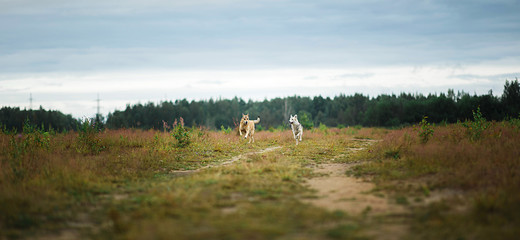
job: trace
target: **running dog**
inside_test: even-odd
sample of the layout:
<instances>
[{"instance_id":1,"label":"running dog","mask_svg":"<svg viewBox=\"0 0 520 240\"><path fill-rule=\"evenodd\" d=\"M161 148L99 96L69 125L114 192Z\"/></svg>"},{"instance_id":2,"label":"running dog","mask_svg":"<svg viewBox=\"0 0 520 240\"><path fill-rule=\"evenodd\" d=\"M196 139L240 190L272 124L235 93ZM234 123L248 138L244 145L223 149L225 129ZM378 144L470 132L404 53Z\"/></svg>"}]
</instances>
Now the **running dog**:
<instances>
[{"instance_id":1,"label":"running dog","mask_svg":"<svg viewBox=\"0 0 520 240\"><path fill-rule=\"evenodd\" d=\"M296 140L296 145L298 145L298 143L302 141L303 130L303 126L298 122L297 115L291 116L289 122L291 126L294 139Z\"/></svg>"},{"instance_id":2,"label":"running dog","mask_svg":"<svg viewBox=\"0 0 520 240\"><path fill-rule=\"evenodd\" d=\"M245 115L246 114L242 114L242 118L241 118L239 126L239 130L240 136L244 136L244 137L246 140L249 135L251 137L249 141L250 144L252 140L254 144L254 138L253 136L255 132L255 124L259 123L260 121L260 117L258 116L257 120L250 120L249 118L249 114Z\"/></svg>"}]
</instances>

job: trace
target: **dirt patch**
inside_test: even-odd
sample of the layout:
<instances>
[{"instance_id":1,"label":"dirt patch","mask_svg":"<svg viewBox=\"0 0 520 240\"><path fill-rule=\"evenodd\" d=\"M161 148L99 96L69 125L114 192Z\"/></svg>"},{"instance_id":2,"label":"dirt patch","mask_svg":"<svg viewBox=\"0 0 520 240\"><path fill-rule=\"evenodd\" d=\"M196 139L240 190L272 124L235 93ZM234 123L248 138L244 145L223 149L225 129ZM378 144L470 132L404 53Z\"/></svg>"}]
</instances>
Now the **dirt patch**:
<instances>
[{"instance_id":1,"label":"dirt patch","mask_svg":"<svg viewBox=\"0 0 520 240\"><path fill-rule=\"evenodd\" d=\"M324 175L307 180L307 185L317 191L318 198L303 200L309 203L331 210L341 210L353 215L357 215L362 213L379 214L401 214L407 212L403 206L391 203L388 199L383 196L374 195L369 193L376 187L373 183L368 182L352 177L346 176L346 171L356 164L319 164L315 171Z\"/></svg>"},{"instance_id":2,"label":"dirt patch","mask_svg":"<svg viewBox=\"0 0 520 240\"><path fill-rule=\"evenodd\" d=\"M253 155L256 154L261 154L267 152L273 151L277 149L281 148L281 146L275 146L267 148L258 151L246 153L236 156L228 160L219 163L207 165L203 167L193 170L174 170L170 171L170 173L175 175L182 176L192 173L200 171L204 169L209 168L227 165L231 164L247 156Z\"/></svg>"},{"instance_id":3,"label":"dirt patch","mask_svg":"<svg viewBox=\"0 0 520 240\"><path fill-rule=\"evenodd\" d=\"M376 221L373 226L365 232L366 235L375 239L385 239L396 240L401 239L408 233L408 227L398 218L393 217L407 215L407 210L404 206L395 204L384 196L371 194L376 185L357 178L347 176L346 173L349 169L359 163L352 164L323 164L317 165L315 172L323 174L322 176L313 178L307 181L307 185L311 188L317 190L317 198L309 199L304 199L303 201L332 211L339 210L343 211L350 215L363 215L367 217L373 217L386 216L391 221L382 222Z\"/></svg>"}]
</instances>

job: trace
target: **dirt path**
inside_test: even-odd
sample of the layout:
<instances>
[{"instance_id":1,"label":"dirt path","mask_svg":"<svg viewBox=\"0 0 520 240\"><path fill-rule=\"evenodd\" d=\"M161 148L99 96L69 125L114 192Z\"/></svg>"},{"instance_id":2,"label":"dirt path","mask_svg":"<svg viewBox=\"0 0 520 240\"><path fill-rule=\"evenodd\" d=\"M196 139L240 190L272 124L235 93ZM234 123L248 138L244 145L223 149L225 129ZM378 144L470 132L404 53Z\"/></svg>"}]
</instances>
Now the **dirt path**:
<instances>
[{"instance_id":1,"label":"dirt path","mask_svg":"<svg viewBox=\"0 0 520 240\"><path fill-rule=\"evenodd\" d=\"M247 156L264 153L276 150L276 149L283 148L280 146L273 146L264 149L252 152L244 153L237 156L231 158L231 159L218 163L210 164L197 169L191 170L173 170L169 172L172 174L179 175L183 175L201 171L201 170L209 168L227 165L231 164Z\"/></svg>"},{"instance_id":2,"label":"dirt path","mask_svg":"<svg viewBox=\"0 0 520 240\"><path fill-rule=\"evenodd\" d=\"M393 203L383 196L376 196L370 192L375 188L375 184L356 178L347 176L346 171L357 164L319 164L315 172L325 174L320 177L316 177L308 180L307 185L317 191L318 198L310 199L304 199L303 201L332 211L339 210L343 211L350 215L363 215L377 219L382 216L401 216L407 214L407 209L401 205ZM365 234L375 239L396 240L401 239L408 233L407 225L403 223L399 220L395 221L390 217L385 221L374 221L373 225Z\"/></svg>"},{"instance_id":3,"label":"dirt path","mask_svg":"<svg viewBox=\"0 0 520 240\"><path fill-rule=\"evenodd\" d=\"M370 194L370 191L376 187L373 183L367 182L357 178L347 176L346 171L356 164L319 164L315 172L325 174L320 177L316 177L308 180L307 185L317 191L318 198L305 200L305 201L330 210L341 210L351 214L360 214L364 212L374 214L394 214L403 213L406 211L403 206L389 203L387 198Z\"/></svg>"},{"instance_id":4,"label":"dirt path","mask_svg":"<svg viewBox=\"0 0 520 240\"><path fill-rule=\"evenodd\" d=\"M401 239L407 234L408 228L398 217L405 216L409 210L402 205L397 204L381 194L376 195L373 191L376 187L374 183L365 181L361 179L353 177L349 177L346 173L353 167L361 163L328 163L316 165L314 171L323 175L321 176L312 178L307 180L307 185L316 191L317 198L305 199L303 201L331 211L340 210L345 212L350 215L362 215L372 219L379 219L375 221L374 226L365 232L369 236L375 239L385 239L396 240ZM358 151L364 149L364 147L352 149ZM380 219L387 219L382 221Z\"/></svg>"}]
</instances>

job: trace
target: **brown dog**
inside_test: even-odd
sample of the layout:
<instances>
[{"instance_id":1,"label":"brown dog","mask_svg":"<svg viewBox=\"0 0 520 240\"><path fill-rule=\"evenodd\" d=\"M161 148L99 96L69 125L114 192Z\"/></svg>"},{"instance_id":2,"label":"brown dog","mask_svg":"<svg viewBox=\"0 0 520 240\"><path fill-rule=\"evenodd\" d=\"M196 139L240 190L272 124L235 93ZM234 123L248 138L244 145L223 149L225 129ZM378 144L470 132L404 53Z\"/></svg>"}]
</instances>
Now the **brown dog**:
<instances>
[{"instance_id":1,"label":"brown dog","mask_svg":"<svg viewBox=\"0 0 520 240\"><path fill-rule=\"evenodd\" d=\"M247 139L248 136L251 136L249 143L251 143L251 139L252 140L254 144L254 138L253 136L255 132L255 124L259 123L260 121L260 117L257 118L257 120L250 120L249 118L249 114L245 115L246 114L242 114L242 118L241 118L239 126L239 130L240 136L243 136L244 134L244 138Z\"/></svg>"}]
</instances>

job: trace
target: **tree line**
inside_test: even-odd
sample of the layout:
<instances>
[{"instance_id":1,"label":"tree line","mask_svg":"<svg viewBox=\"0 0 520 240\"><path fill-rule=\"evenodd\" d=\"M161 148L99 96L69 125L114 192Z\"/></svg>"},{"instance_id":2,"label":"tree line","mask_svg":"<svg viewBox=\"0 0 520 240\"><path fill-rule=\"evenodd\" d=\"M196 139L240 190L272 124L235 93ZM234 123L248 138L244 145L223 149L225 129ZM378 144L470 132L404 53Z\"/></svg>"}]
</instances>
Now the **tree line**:
<instances>
[{"instance_id":1,"label":"tree line","mask_svg":"<svg viewBox=\"0 0 520 240\"><path fill-rule=\"evenodd\" d=\"M107 128L125 128L162 129L164 123L172 123L174 119L182 117L187 126L204 126L212 129L224 127L236 127L242 113L250 114L250 118L261 117L260 128L267 128L283 126L288 126L289 115L298 114L300 120L305 119L308 128L322 124L333 127L340 125L345 126L354 125L391 127L408 125L420 122L424 116L428 116L429 122L440 122L453 123L472 118L472 112L478 108L488 120L502 120L512 117L518 117L520 110L520 86L517 79L511 82L506 80L502 97L495 96L490 92L481 96L450 90L446 93L424 95L404 93L388 95L384 94L373 98L360 94L355 94L350 96L340 95L333 98L320 96L310 97L294 96L261 101L245 101L241 98L195 101L190 102L186 100L166 101L156 104L151 102L144 104L127 105L125 110L112 112L108 115L106 123Z\"/></svg>"},{"instance_id":2,"label":"tree line","mask_svg":"<svg viewBox=\"0 0 520 240\"><path fill-rule=\"evenodd\" d=\"M434 123L444 122L449 123L471 119L473 111L479 108L481 113L486 119L499 121L505 119L519 117L520 109L520 87L518 79L511 81L505 80L504 91L501 96L494 96L491 91L487 94L479 95L462 92L455 92L451 89L446 93L424 95L407 93L395 94L384 94L371 98L363 94L341 95L332 98L319 96L312 97L296 96L259 101L245 101L240 98L211 100L189 101L185 99L173 101L165 101L158 103L149 102L144 104L127 105L125 110L119 110L109 113L105 121L100 115L94 119L111 129L126 128L155 129L162 130L165 125L170 125L177 119L182 117L187 127L202 126L212 129L233 128L237 125L242 113L249 114L251 119L260 116L261 121L258 127L264 129L282 127L288 127L288 120L290 115L298 114L300 121L308 128L322 124L330 127L359 125L364 126L393 127L410 125L420 122L424 116L428 116L428 121ZM31 118L35 123L67 130L74 129L80 121L56 111L34 110L22 110L15 108L4 107L0 111L0 119L2 124L8 128L14 127L18 129L26 118Z\"/></svg>"},{"instance_id":3,"label":"tree line","mask_svg":"<svg viewBox=\"0 0 520 240\"><path fill-rule=\"evenodd\" d=\"M66 115L58 111L49 111L44 109L40 106L39 110L33 110L21 109L17 107L13 108L9 107L1 107L0 112L0 130L14 131L21 132L26 123L40 127L46 131L51 131L51 130L60 132L72 130L75 130L80 122L78 119L73 118L70 114Z\"/></svg>"}]
</instances>

